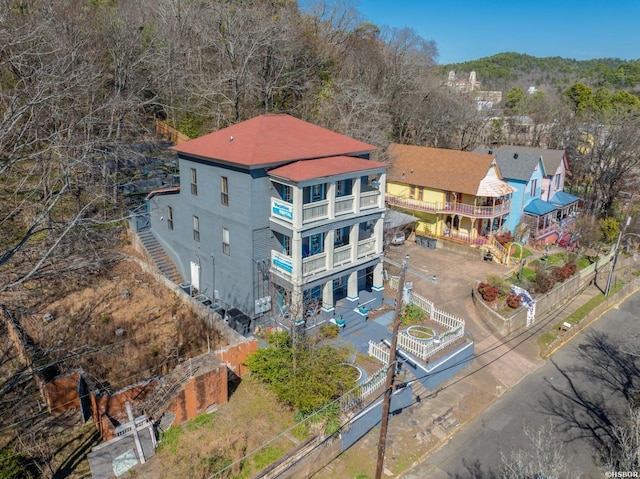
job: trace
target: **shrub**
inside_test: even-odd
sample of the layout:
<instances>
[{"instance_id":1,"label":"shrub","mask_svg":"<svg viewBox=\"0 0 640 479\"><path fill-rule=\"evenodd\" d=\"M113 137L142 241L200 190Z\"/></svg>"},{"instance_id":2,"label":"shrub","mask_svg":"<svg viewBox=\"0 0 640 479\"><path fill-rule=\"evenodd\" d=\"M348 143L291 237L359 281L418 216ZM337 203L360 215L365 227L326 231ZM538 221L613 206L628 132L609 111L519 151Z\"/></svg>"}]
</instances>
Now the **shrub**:
<instances>
[{"instance_id":1,"label":"shrub","mask_svg":"<svg viewBox=\"0 0 640 479\"><path fill-rule=\"evenodd\" d=\"M513 309L520 307L521 303L521 296L514 293L509 293L506 298L506 302L509 307Z\"/></svg>"},{"instance_id":2,"label":"shrub","mask_svg":"<svg viewBox=\"0 0 640 479\"><path fill-rule=\"evenodd\" d=\"M499 298L500 290L496 287L484 282L480 282L477 289L482 298L486 302L492 302Z\"/></svg>"},{"instance_id":3,"label":"shrub","mask_svg":"<svg viewBox=\"0 0 640 479\"><path fill-rule=\"evenodd\" d=\"M418 306L412 304L408 304L405 306L404 313L401 319L401 324L409 324L416 323L421 321L425 314L424 310Z\"/></svg>"},{"instance_id":4,"label":"shrub","mask_svg":"<svg viewBox=\"0 0 640 479\"><path fill-rule=\"evenodd\" d=\"M502 299L506 298L510 290L509 284L502 276L493 274L495 275L487 275L486 283L498 289L499 291L499 297Z\"/></svg>"},{"instance_id":5,"label":"shrub","mask_svg":"<svg viewBox=\"0 0 640 479\"><path fill-rule=\"evenodd\" d=\"M535 287L537 292L541 293L545 293L551 290L556 282L556 276L552 270L542 270L537 273L534 281Z\"/></svg>"}]
</instances>

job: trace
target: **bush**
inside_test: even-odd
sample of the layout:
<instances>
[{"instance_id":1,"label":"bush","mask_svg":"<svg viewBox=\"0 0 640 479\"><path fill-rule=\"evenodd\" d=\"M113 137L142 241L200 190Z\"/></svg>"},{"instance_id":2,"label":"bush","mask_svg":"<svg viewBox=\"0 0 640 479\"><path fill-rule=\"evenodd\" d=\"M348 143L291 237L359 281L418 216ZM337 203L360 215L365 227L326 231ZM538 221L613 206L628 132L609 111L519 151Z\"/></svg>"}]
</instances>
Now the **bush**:
<instances>
[{"instance_id":1,"label":"bush","mask_svg":"<svg viewBox=\"0 0 640 479\"><path fill-rule=\"evenodd\" d=\"M510 285L502 276L493 274L495 275L487 275L486 283L498 289L499 291L499 298L504 299L508 294L510 290Z\"/></svg>"},{"instance_id":2,"label":"bush","mask_svg":"<svg viewBox=\"0 0 640 479\"><path fill-rule=\"evenodd\" d=\"M496 287L484 282L480 282L477 289L482 298L486 302L492 302L499 298L500 290Z\"/></svg>"},{"instance_id":3,"label":"bush","mask_svg":"<svg viewBox=\"0 0 640 479\"><path fill-rule=\"evenodd\" d=\"M535 279L534 283L537 292L542 293L546 293L552 289L556 282L556 277L555 273L551 270L542 270L537 273Z\"/></svg>"},{"instance_id":4,"label":"bush","mask_svg":"<svg viewBox=\"0 0 640 479\"><path fill-rule=\"evenodd\" d=\"M521 303L521 296L514 293L509 293L507 296L506 302L509 307L513 309L520 307Z\"/></svg>"},{"instance_id":5,"label":"bush","mask_svg":"<svg viewBox=\"0 0 640 479\"><path fill-rule=\"evenodd\" d=\"M401 324L409 324L421 322L421 321L425 315L425 311L421 308L413 304L407 304L404 309L401 319Z\"/></svg>"}]
</instances>

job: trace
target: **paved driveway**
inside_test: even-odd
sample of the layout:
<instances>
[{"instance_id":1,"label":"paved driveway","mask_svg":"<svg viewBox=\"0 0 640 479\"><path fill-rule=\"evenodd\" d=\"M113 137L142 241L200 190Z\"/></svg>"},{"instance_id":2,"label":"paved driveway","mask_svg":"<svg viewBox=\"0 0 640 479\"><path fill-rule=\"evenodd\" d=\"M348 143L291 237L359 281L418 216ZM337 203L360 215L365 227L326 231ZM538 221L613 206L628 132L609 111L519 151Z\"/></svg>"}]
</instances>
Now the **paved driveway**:
<instances>
[{"instance_id":1,"label":"paved driveway","mask_svg":"<svg viewBox=\"0 0 640 479\"><path fill-rule=\"evenodd\" d=\"M432 249L417 245L413 242L407 241L404 245L389 247L387 254L387 258L396 263L402 263L406 255L409 254L409 269L406 280L412 282L414 291L433 302L437 308L461 318L467 322L466 329L473 336L476 341L480 340L491 334L490 330L482 323L477 314L471 298L471 291L478 280L485 280L489 274L504 275L510 272L512 268L498 263L482 261L479 249L477 259L467 257L458 253L441 249ZM391 274L398 274L398 269L391 265L385 265ZM435 282L431 279L436 276ZM387 291L389 295L394 293Z\"/></svg>"}]
</instances>

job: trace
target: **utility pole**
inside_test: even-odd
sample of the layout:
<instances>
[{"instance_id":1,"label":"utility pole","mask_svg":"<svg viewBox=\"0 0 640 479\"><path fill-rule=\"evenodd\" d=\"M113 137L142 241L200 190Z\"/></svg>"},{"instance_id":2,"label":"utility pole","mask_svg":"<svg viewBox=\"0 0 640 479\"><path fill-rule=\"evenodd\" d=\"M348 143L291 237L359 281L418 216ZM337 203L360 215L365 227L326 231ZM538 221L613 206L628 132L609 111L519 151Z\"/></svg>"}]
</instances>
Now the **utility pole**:
<instances>
[{"instance_id":1,"label":"utility pole","mask_svg":"<svg viewBox=\"0 0 640 479\"><path fill-rule=\"evenodd\" d=\"M390 405L395 374L395 370L397 339L400 322L400 314L402 310L402 301L409 256L408 254L404 260L402 265L397 294L396 303L393 319L393 327L391 347L385 387L385 394L383 402L380 435L378 446L378 453L375 479L381 479L383 471L384 457L386 446L386 440L388 425Z\"/></svg>"},{"instance_id":2,"label":"utility pole","mask_svg":"<svg viewBox=\"0 0 640 479\"><path fill-rule=\"evenodd\" d=\"M631 221L631 217L629 215L625 224L621 229L617 239L612 262L608 277L608 278L604 294L606 298L609 294L613 278L614 271L618 257L621 240L625 230L629 225Z\"/></svg>"}]
</instances>

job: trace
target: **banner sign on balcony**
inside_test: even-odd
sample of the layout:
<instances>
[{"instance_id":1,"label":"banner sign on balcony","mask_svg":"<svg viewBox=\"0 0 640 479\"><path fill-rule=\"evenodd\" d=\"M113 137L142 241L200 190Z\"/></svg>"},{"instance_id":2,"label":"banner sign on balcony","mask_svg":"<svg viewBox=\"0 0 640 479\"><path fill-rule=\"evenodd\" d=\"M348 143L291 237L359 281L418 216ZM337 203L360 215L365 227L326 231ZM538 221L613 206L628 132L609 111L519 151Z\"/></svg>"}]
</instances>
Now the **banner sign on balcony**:
<instances>
[{"instance_id":1,"label":"banner sign on balcony","mask_svg":"<svg viewBox=\"0 0 640 479\"><path fill-rule=\"evenodd\" d=\"M273 265L278 268L289 273L292 273L292 262L290 258L279 254L274 252L273 259Z\"/></svg>"},{"instance_id":2,"label":"banner sign on balcony","mask_svg":"<svg viewBox=\"0 0 640 479\"><path fill-rule=\"evenodd\" d=\"M291 220L293 219L293 209L292 205L274 200L272 202L272 214Z\"/></svg>"}]
</instances>

